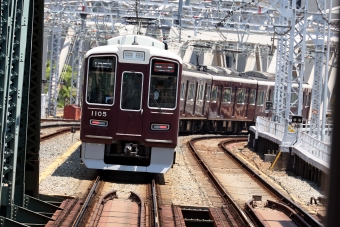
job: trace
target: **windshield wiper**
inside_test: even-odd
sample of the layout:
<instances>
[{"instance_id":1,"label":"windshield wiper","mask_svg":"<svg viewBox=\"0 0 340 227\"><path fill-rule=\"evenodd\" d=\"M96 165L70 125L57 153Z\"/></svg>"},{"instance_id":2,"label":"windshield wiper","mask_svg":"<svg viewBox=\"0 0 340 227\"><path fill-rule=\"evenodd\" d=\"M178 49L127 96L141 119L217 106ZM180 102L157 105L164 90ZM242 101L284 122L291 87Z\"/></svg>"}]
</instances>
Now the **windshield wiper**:
<instances>
[{"instance_id":1,"label":"windshield wiper","mask_svg":"<svg viewBox=\"0 0 340 227\"><path fill-rule=\"evenodd\" d=\"M152 95L151 96L151 97L153 101L159 109L159 112L162 113L162 110L160 106L157 101L156 101Z\"/></svg>"}]
</instances>

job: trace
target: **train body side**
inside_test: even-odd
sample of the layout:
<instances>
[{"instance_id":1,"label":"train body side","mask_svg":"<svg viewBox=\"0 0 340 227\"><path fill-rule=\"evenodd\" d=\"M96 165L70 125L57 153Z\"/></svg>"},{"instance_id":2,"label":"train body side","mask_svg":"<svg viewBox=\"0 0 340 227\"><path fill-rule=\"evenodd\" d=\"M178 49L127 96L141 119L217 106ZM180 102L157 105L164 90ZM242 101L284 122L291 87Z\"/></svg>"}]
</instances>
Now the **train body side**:
<instances>
[{"instance_id":1,"label":"train body side","mask_svg":"<svg viewBox=\"0 0 340 227\"><path fill-rule=\"evenodd\" d=\"M256 121L256 117L260 116L265 117L272 117L273 113L273 109L266 106L267 102L273 103L274 99L275 85L274 76L267 73L260 76L260 72L250 72L248 76L223 75L212 75L199 71L183 71L183 76L181 88L180 113L180 132L211 133L238 133L249 128ZM308 119L309 114L310 96L311 89L310 85L303 84L304 102L302 113L304 120ZM290 111L296 112L298 107L293 105ZM297 85L293 83L292 87L296 89ZM297 99L293 94L292 100Z\"/></svg>"}]
</instances>

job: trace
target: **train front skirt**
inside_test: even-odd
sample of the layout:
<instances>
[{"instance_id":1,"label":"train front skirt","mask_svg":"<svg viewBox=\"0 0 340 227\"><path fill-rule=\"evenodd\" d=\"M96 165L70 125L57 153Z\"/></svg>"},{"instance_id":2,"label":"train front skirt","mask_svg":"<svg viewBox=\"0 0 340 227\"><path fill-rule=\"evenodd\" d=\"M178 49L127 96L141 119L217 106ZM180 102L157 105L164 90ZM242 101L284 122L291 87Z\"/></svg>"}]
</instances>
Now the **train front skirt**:
<instances>
[{"instance_id":1,"label":"train front skirt","mask_svg":"<svg viewBox=\"0 0 340 227\"><path fill-rule=\"evenodd\" d=\"M82 143L81 156L83 162L87 168L94 169L110 170L127 171L139 172L162 173L166 173L173 164L174 156L174 148L152 147L151 152L150 165L146 166L130 165L110 164L106 164L104 161L105 144L89 143Z\"/></svg>"}]
</instances>

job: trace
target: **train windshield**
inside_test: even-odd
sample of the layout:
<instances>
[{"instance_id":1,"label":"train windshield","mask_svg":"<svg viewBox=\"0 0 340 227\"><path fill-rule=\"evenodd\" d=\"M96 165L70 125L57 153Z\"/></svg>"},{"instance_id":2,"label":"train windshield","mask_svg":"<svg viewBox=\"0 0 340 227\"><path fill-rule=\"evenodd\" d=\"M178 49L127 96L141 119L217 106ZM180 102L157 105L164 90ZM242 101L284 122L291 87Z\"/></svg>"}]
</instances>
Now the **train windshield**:
<instances>
[{"instance_id":1,"label":"train windshield","mask_svg":"<svg viewBox=\"0 0 340 227\"><path fill-rule=\"evenodd\" d=\"M114 99L115 78L116 58L113 56L99 56L97 57L90 57L88 64L88 73L86 95L86 100L88 103L101 104L113 105Z\"/></svg>"},{"instance_id":2,"label":"train windshield","mask_svg":"<svg viewBox=\"0 0 340 227\"><path fill-rule=\"evenodd\" d=\"M149 104L148 102L149 107L162 108L170 108L172 109L176 107L176 102L178 74L178 63L166 61L162 60L154 59L153 58L151 68L151 74L149 92Z\"/></svg>"}]
</instances>

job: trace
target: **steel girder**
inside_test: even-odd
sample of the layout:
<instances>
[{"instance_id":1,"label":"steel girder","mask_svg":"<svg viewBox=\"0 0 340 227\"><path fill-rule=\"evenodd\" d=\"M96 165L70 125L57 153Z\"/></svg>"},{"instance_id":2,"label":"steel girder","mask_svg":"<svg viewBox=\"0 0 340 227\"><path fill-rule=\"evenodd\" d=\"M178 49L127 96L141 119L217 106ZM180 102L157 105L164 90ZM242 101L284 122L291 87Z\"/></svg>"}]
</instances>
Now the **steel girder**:
<instances>
[{"instance_id":1,"label":"steel girder","mask_svg":"<svg viewBox=\"0 0 340 227\"><path fill-rule=\"evenodd\" d=\"M74 44L74 50L72 54L72 74L71 81L70 100L70 104L73 104L79 106L81 103L80 98L81 100L81 89L82 85L83 65L84 57L85 53L84 48L84 41L78 38Z\"/></svg>"},{"instance_id":2,"label":"steel girder","mask_svg":"<svg viewBox=\"0 0 340 227\"><path fill-rule=\"evenodd\" d=\"M72 104L76 105L78 104L77 95L79 89L80 91L80 86L78 86L78 78L79 74L77 69L79 68L79 62L78 58L80 54L78 53L79 47L79 39L76 39L74 43L74 50L72 54L72 73L71 82L70 99L70 103L72 106Z\"/></svg>"},{"instance_id":3,"label":"steel girder","mask_svg":"<svg viewBox=\"0 0 340 227\"><path fill-rule=\"evenodd\" d=\"M54 27L52 29L52 40L50 60L50 76L48 82L49 87L48 104L48 108L47 115L50 116L56 116L57 106L57 96L58 98L57 90L59 79L60 79L59 70L60 55L61 49L61 34L63 30L60 26L56 23Z\"/></svg>"},{"instance_id":4,"label":"steel girder","mask_svg":"<svg viewBox=\"0 0 340 227\"><path fill-rule=\"evenodd\" d=\"M296 4L296 0L291 1L285 0L280 0L279 5L278 12L280 12L280 19L274 34L278 35L278 45L277 62L275 83L274 106L275 120L281 123L285 124L285 132L282 143L285 146L289 146L292 142L288 135L288 126L293 115L302 115L303 96L302 89L305 61L304 63L305 58L306 44L305 45L307 22L307 13L308 5L304 5L299 7ZM293 86L294 83L298 86Z\"/></svg>"},{"instance_id":5,"label":"steel girder","mask_svg":"<svg viewBox=\"0 0 340 227\"><path fill-rule=\"evenodd\" d=\"M41 214L46 211L52 214L59 208L52 205L24 194L25 186L25 182L38 182L39 176L39 162L36 156L39 153L32 150L39 150L40 134L40 105L41 71L37 75L36 66L41 67L42 48L37 48L32 54L32 42L37 41L37 37L42 41L42 29L38 28L43 26L38 20L43 18L39 11L39 6L43 6L43 0L17 0L9 3L1 1L1 11L3 12L1 20L1 40L5 41L6 45L1 45L0 60L1 65L0 72L0 84L1 116L0 120L1 128L1 136L0 140L1 150L1 197L2 215L7 217L0 216L0 226L9 227L17 226L42 225L47 223L52 218ZM24 169L28 163L33 162L36 168L35 175L27 175L25 171L30 171L30 168ZM32 39L33 27L39 30ZM38 121L33 120L35 115L33 109L38 113ZM34 194L38 197L38 185L36 185ZM37 59L35 52L41 53ZM35 42L35 44L41 45L42 42ZM28 122L35 125L31 128ZM33 96L39 96L38 101ZM32 100L28 101L32 94ZM30 141L34 136L33 143ZM33 57L31 62L31 52Z\"/></svg>"},{"instance_id":6,"label":"steel girder","mask_svg":"<svg viewBox=\"0 0 340 227\"><path fill-rule=\"evenodd\" d=\"M241 25L246 26L250 31L259 32L259 30L266 32L273 29L272 25L277 17L276 10L272 8L269 4L263 5L263 3L255 3L251 1L247 1L242 3L222 2L218 1L196 3L190 3L190 5L182 5L182 11L179 6L180 2L170 2L166 0L157 2L145 0L146 1L139 1L137 13L140 20L153 21L156 26L167 27L178 26L179 11L181 12L181 16L180 20L182 28L196 29L210 29L217 26L222 30L232 30L236 31ZM47 17L62 12L64 23L74 23L81 21L79 13L84 11L90 18L94 18L99 15L114 31L114 23L121 21L128 20L132 23L136 23L136 0L121 1L117 0L108 1L94 0L89 1L79 0L75 1L45 0L45 13Z\"/></svg>"},{"instance_id":7,"label":"steel girder","mask_svg":"<svg viewBox=\"0 0 340 227\"><path fill-rule=\"evenodd\" d=\"M311 114L310 131L310 135L317 138L317 139L321 139L321 121L320 123L322 97L323 89L323 69L325 64L324 60L326 52L324 42L325 44L325 32L329 25L326 23L326 19L324 15L315 15L310 23L314 24L311 27L315 36L311 38L315 45L315 54L314 75L311 105L312 110ZM318 0L317 2L319 9L322 13L326 12L326 1ZM324 75L328 77L328 73L325 73ZM325 63L328 64L328 62ZM325 116L322 117L325 118Z\"/></svg>"},{"instance_id":8,"label":"steel girder","mask_svg":"<svg viewBox=\"0 0 340 227\"><path fill-rule=\"evenodd\" d=\"M5 79L4 87L2 111L3 111L1 122L2 127L1 130L1 167L2 172L1 177L1 198L6 200L1 200L1 205L6 206L6 216L12 219L15 215L14 208L14 204L23 205L24 186L25 158L26 125L22 125L20 121L22 119L21 110L23 99L29 99L28 96L22 96L28 93L23 90L24 77L29 77L25 72L25 63L27 38L29 30L28 25L30 9L30 1L16 0L9 3L3 2L1 4L8 17L2 18L2 22L6 21L7 25L1 28L8 27L6 37L2 37L6 40L7 45L6 52L2 49L2 54L6 55L6 61L3 75ZM26 100L23 103L28 104Z\"/></svg>"}]
</instances>

